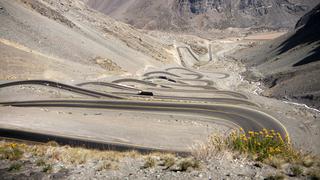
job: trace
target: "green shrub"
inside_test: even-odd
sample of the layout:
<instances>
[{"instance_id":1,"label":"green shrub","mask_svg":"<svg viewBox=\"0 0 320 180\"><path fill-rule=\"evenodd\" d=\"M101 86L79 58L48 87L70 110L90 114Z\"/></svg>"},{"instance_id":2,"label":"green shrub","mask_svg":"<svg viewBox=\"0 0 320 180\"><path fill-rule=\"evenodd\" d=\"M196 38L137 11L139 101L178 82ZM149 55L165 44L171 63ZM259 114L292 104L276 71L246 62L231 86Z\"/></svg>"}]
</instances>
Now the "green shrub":
<instances>
[{"instance_id":1,"label":"green shrub","mask_svg":"<svg viewBox=\"0 0 320 180\"><path fill-rule=\"evenodd\" d=\"M297 159L299 157L299 153L294 150L289 142L288 137L286 137L284 141L280 133L276 133L274 130L270 130L263 129L262 131L258 132L249 131L248 133L243 132L239 132L233 131L230 135L226 140L227 145L233 150L235 150L244 153L252 154L256 155L258 161L262 161L268 158L275 157L280 157L284 158L289 161Z\"/></svg>"},{"instance_id":2,"label":"green shrub","mask_svg":"<svg viewBox=\"0 0 320 180\"><path fill-rule=\"evenodd\" d=\"M53 168L51 164L48 164L44 165L44 166L42 170L42 172L49 173L51 172Z\"/></svg>"},{"instance_id":3,"label":"green shrub","mask_svg":"<svg viewBox=\"0 0 320 180\"><path fill-rule=\"evenodd\" d=\"M8 170L9 171L19 171L21 169L22 165L21 163L16 162L12 164L11 164Z\"/></svg>"},{"instance_id":4,"label":"green shrub","mask_svg":"<svg viewBox=\"0 0 320 180\"><path fill-rule=\"evenodd\" d=\"M227 136L228 137L214 135L209 138L208 142L199 145L195 148L194 155L197 159L202 159L215 156L217 152L222 152L229 151L239 153L245 155L249 158L266 163L277 168L281 168L283 164L288 163L294 164L298 164L302 165L306 167L310 167L314 165L314 163L318 161L316 157L309 154L304 154L294 149L290 143L288 135L284 139L281 134L272 130L263 129L263 130L258 132L250 131L245 133L241 127L239 131L234 131Z\"/></svg>"},{"instance_id":5,"label":"green shrub","mask_svg":"<svg viewBox=\"0 0 320 180\"><path fill-rule=\"evenodd\" d=\"M167 169L171 167L175 164L175 158L172 156L168 155L163 157L162 156L163 164L166 168Z\"/></svg>"},{"instance_id":6,"label":"green shrub","mask_svg":"<svg viewBox=\"0 0 320 180\"><path fill-rule=\"evenodd\" d=\"M292 166L290 169L292 173L293 176L298 176L302 175L303 171L303 170L300 166L294 165L296 166Z\"/></svg>"},{"instance_id":7,"label":"green shrub","mask_svg":"<svg viewBox=\"0 0 320 180\"><path fill-rule=\"evenodd\" d=\"M178 164L180 171L187 171L189 167L190 168L196 169L200 168L200 162L198 160L194 159L185 159L183 160Z\"/></svg>"},{"instance_id":8,"label":"green shrub","mask_svg":"<svg viewBox=\"0 0 320 180\"><path fill-rule=\"evenodd\" d=\"M293 149L291 145L287 135L284 140L280 133L275 132L274 130L270 130L264 129L258 132L249 131L248 133L242 132L242 128L240 132L233 131L230 135L226 140L227 146L233 150L238 151L242 153L247 153L256 156L256 160L263 161L270 158L275 157L283 159L286 161L293 161L299 159L301 156L301 154Z\"/></svg>"},{"instance_id":9,"label":"green shrub","mask_svg":"<svg viewBox=\"0 0 320 180\"><path fill-rule=\"evenodd\" d=\"M265 180L284 180L285 178L285 176L280 174L276 174L278 175L273 175L265 178Z\"/></svg>"},{"instance_id":10,"label":"green shrub","mask_svg":"<svg viewBox=\"0 0 320 180\"><path fill-rule=\"evenodd\" d=\"M39 159L36 161L36 165L39 166L45 166L46 164L44 160L43 159Z\"/></svg>"},{"instance_id":11,"label":"green shrub","mask_svg":"<svg viewBox=\"0 0 320 180\"><path fill-rule=\"evenodd\" d=\"M0 158L3 159L7 159L12 161L13 160L18 160L22 158L23 154L24 153L16 143L11 143L1 147L0 150Z\"/></svg>"}]
</instances>

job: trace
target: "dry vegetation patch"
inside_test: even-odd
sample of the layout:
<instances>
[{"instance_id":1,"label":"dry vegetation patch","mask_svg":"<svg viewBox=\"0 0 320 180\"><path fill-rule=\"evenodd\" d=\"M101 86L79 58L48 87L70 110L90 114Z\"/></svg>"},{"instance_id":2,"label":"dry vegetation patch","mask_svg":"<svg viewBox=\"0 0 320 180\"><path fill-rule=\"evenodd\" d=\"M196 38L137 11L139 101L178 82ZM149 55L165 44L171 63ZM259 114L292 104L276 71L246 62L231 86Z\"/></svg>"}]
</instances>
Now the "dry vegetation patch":
<instances>
[{"instance_id":1,"label":"dry vegetation patch","mask_svg":"<svg viewBox=\"0 0 320 180\"><path fill-rule=\"evenodd\" d=\"M207 142L197 145L194 151L194 156L200 159L206 159L213 157L222 152L230 152L239 157L246 158L266 164L278 169L284 170L285 174L292 177L298 177L303 176L320 178L319 174L320 164L319 157L310 153L304 153L293 148L289 140L288 135L284 138L278 133L273 130L262 129L264 130L257 132L250 131L246 133L241 129L238 131L234 131L227 137L216 135L211 136ZM278 179L284 175L280 175L278 176L270 176L269 179ZM284 168L289 166L289 168Z\"/></svg>"},{"instance_id":2,"label":"dry vegetation patch","mask_svg":"<svg viewBox=\"0 0 320 180\"><path fill-rule=\"evenodd\" d=\"M159 153L141 154L135 151L127 152L103 151L66 146L60 146L56 143L52 142L45 144L30 144L18 143L11 141L0 141L0 159L2 163L9 163L5 170L9 173L24 171L29 168L36 168L40 172L46 174L50 174L80 167L92 167L91 169L96 172L100 172L117 171L122 168L122 163L135 162L139 169L143 171L150 172L157 170L165 172L187 172L198 171L210 164L212 159L220 154L224 154L224 159L228 153L231 158L246 160L250 160L261 167L266 166L278 169L278 174L271 174L267 179L280 179L288 177L295 177L299 178L303 177L316 179L320 177L320 162L318 157L310 154L306 154L296 150L292 147L287 138L282 138L280 134L271 130L264 130L260 132L250 132L246 133L241 130L233 132L227 137L213 135L207 142L196 146L193 154L188 157L181 157L174 154L166 153Z\"/></svg>"},{"instance_id":3,"label":"dry vegetation patch","mask_svg":"<svg viewBox=\"0 0 320 180\"><path fill-rule=\"evenodd\" d=\"M120 72L122 71L121 67L116 64L116 63L109 59L100 57L96 57L92 60L95 61L93 62L97 64L104 69L106 69L108 71Z\"/></svg>"},{"instance_id":4,"label":"dry vegetation patch","mask_svg":"<svg viewBox=\"0 0 320 180\"><path fill-rule=\"evenodd\" d=\"M33 144L27 145L27 144L10 141L6 141L2 140L4 141L0 141L0 160L7 161L10 165L7 171L18 171L23 167L23 163L27 161L35 166L40 168L42 172L49 173L55 170L56 165L62 164L66 167L75 167L79 165L84 165L94 161L98 162L96 170L97 171L116 169L119 161L124 158L135 158L142 155L134 151L125 152L107 151L92 150L88 149L72 147L68 146L60 146L54 142L50 142L46 144Z\"/></svg>"}]
</instances>

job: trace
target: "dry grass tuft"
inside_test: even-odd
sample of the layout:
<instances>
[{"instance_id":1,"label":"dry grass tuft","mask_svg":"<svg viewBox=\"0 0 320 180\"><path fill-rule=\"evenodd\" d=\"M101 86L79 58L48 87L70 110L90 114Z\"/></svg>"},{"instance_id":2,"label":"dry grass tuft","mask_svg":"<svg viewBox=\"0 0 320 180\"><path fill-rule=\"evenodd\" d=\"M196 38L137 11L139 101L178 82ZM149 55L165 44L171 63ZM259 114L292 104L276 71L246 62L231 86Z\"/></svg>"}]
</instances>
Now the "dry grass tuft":
<instances>
[{"instance_id":1,"label":"dry grass tuft","mask_svg":"<svg viewBox=\"0 0 320 180\"><path fill-rule=\"evenodd\" d=\"M178 165L180 171L186 171L190 169L190 168L195 169L199 169L200 167L200 162L197 160L193 158L188 158L190 159L183 159Z\"/></svg>"},{"instance_id":2,"label":"dry grass tuft","mask_svg":"<svg viewBox=\"0 0 320 180\"><path fill-rule=\"evenodd\" d=\"M282 167L286 162L283 158L274 156L275 157L271 157L269 158L264 160L263 162L273 167L278 169L282 168Z\"/></svg>"},{"instance_id":3,"label":"dry grass tuft","mask_svg":"<svg viewBox=\"0 0 320 180\"><path fill-rule=\"evenodd\" d=\"M123 158L135 158L142 157L142 155L135 151L122 152L110 151L104 151L88 149L80 148L75 148L68 146L59 146L56 142L51 142L44 144L39 144L27 145L20 142L16 143L11 141L0 141L0 159L7 159L11 161L15 161L20 159L24 157L28 158L32 157L36 159L35 165L42 168L42 171L48 173L52 172L54 165L62 163L66 166L75 166L88 163L88 162L97 161L101 162L97 170L117 169L118 167L117 163ZM18 167L13 164L12 171Z\"/></svg>"},{"instance_id":4,"label":"dry grass tuft","mask_svg":"<svg viewBox=\"0 0 320 180\"><path fill-rule=\"evenodd\" d=\"M171 167L175 165L176 161L176 157L174 155L170 154L168 154L160 156L160 160L161 160L164 162L160 165L162 165L166 168L164 169L169 169Z\"/></svg>"},{"instance_id":5,"label":"dry grass tuft","mask_svg":"<svg viewBox=\"0 0 320 180\"><path fill-rule=\"evenodd\" d=\"M210 136L207 142L202 142L198 143L192 148L193 150L192 155L198 159L205 159L216 156L219 153L223 151L224 152L228 151L229 149L226 144L223 136L214 135Z\"/></svg>"},{"instance_id":6,"label":"dry grass tuft","mask_svg":"<svg viewBox=\"0 0 320 180\"><path fill-rule=\"evenodd\" d=\"M156 159L155 158L151 156L147 156L145 159L145 161L143 167L144 168L152 168L156 166Z\"/></svg>"},{"instance_id":7,"label":"dry grass tuft","mask_svg":"<svg viewBox=\"0 0 320 180\"><path fill-rule=\"evenodd\" d=\"M105 151L93 150L81 148L72 148L68 146L58 147L54 146L40 145L36 145L31 148L31 152L32 152L34 156L47 157L53 161L59 161L67 164L71 164L75 165L84 164L90 160L105 160L117 162L122 158L127 157L135 157L140 155L137 152L133 151L127 152Z\"/></svg>"},{"instance_id":8,"label":"dry grass tuft","mask_svg":"<svg viewBox=\"0 0 320 180\"><path fill-rule=\"evenodd\" d=\"M96 171L111 170L119 169L118 168L118 166L112 162L108 161L104 160L106 161L104 161L101 163L100 164L96 169Z\"/></svg>"},{"instance_id":9,"label":"dry grass tuft","mask_svg":"<svg viewBox=\"0 0 320 180\"><path fill-rule=\"evenodd\" d=\"M318 158L309 154L304 156L303 156L300 161L300 164L303 166L308 168L313 166L313 164L314 166L316 161L320 162Z\"/></svg>"},{"instance_id":10,"label":"dry grass tuft","mask_svg":"<svg viewBox=\"0 0 320 180\"><path fill-rule=\"evenodd\" d=\"M54 147L58 147L60 145L56 142L54 141L50 141L45 144L45 145Z\"/></svg>"}]
</instances>

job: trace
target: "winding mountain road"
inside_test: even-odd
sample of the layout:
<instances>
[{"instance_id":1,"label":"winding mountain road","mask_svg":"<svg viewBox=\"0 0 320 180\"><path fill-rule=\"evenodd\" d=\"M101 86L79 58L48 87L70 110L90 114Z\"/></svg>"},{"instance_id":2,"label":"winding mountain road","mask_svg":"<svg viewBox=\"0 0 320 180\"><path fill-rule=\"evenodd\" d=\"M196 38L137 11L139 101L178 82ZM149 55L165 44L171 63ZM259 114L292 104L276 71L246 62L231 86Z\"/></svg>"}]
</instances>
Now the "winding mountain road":
<instances>
[{"instance_id":1,"label":"winding mountain road","mask_svg":"<svg viewBox=\"0 0 320 180\"><path fill-rule=\"evenodd\" d=\"M45 87L52 87L59 90L87 96L89 99L61 99L50 98L39 100L26 100L20 99L0 102L0 106L5 107L18 108L17 112L23 108L55 108L80 109L85 112L90 109L95 110L105 110L117 112L126 112L176 115L193 118L195 122L202 121L201 118L205 118L207 122L214 123L223 122L229 124L234 127L241 127L246 131L259 131L264 128L268 129L272 129L278 132L284 137L288 135L286 128L276 119L264 112L258 104L252 101L244 94L237 92L222 90L218 90L215 86L214 79L207 79L205 75L200 72L183 67L171 67L169 68L145 73L141 78L120 78L110 82L97 82L93 81L80 83L76 85L69 85L62 83L45 80L16 81L0 84L0 93L7 88L13 88L19 86L30 86L39 85ZM125 142L109 139L99 139L99 137L82 135L83 131L74 127L70 127L69 131L77 131L79 135L77 136L52 132L43 133L42 129L22 129L11 124L7 126L6 123L0 121L0 136L8 138L15 138L41 142L45 142L53 140L62 144L79 145L102 149L125 150L137 150L143 152L157 151L168 152L174 152L182 154L190 153L189 144L185 145L181 148L175 147L175 143L179 144L178 140L173 140L171 146L148 144L147 139L152 137L143 137L147 140L140 140L143 144L138 144L133 141ZM216 72L208 72L217 79L226 79L230 76L226 73ZM126 136L128 126L122 126L121 134ZM163 136L170 136L170 134L161 134L161 130L159 133ZM135 134L131 134L129 138L134 139ZM43 123L47 122L44 116ZM179 48L176 49L181 54ZM149 120L145 120L147 125ZM104 126L108 126L107 122Z\"/></svg>"}]
</instances>

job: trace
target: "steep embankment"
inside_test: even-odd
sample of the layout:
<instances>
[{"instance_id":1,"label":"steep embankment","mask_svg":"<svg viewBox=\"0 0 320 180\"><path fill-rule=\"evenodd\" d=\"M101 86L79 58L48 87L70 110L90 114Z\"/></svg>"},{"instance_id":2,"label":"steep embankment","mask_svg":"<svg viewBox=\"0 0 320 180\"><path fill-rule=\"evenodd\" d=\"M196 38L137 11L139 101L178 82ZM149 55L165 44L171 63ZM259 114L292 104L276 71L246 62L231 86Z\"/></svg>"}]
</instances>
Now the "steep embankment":
<instances>
[{"instance_id":1,"label":"steep embankment","mask_svg":"<svg viewBox=\"0 0 320 180\"><path fill-rule=\"evenodd\" d=\"M176 30L197 31L198 29L207 30L213 28L242 27L240 28L253 27L284 28L292 27L297 20L305 13L310 10L316 5L319 0L244 0L163 0L159 1L141 0L87 0L88 5L98 10L115 18L133 25L139 28L169 30Z\"/></svg>"},{"instance_id":2,"label":"steep embankment","mask_svg":"<svg viewBox=\"0 0 320 180\"><path fill-rule=\"evenodd\" d=\"M268 92L269 95L276 97L295 100L315 107L319 109L320 107L320 33L320 3L312 11L308 13L299 20L293 32L290 33L275 40L249 50L244 50L240 53L236 54L251 68L250 77L261 79L271 88Z\"/></svg>"},{"instance_id":3,"label":"steep embankment","mask_svg":"<svg viewBox=\"0 0 320 180\"><path fill-rule=\"evenodd\" d=\"M132 73L149 65L157 66L164 63L171 61L172 57L168 51L169 47L163 44L158 40L151 37L137 30L126 24L114 20L102 14L89 9L82 1L73 1L61 0L57 1L45 0L2 0L0 4L0 79L15 79L42 78L60 80L95 79L106 77L110 74L127 72Z\"/></svg>"}]
</instances>

